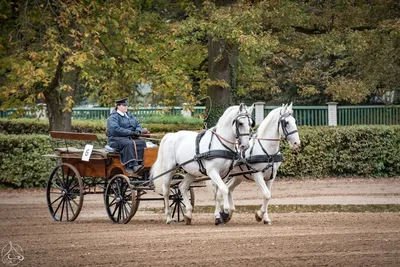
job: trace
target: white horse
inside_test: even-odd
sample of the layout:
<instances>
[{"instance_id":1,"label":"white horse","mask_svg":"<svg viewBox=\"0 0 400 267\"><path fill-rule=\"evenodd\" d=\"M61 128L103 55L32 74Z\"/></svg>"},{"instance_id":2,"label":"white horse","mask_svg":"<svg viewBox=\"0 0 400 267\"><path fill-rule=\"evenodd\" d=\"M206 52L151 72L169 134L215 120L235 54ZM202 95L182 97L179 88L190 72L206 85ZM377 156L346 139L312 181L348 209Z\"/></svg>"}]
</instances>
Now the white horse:
<instances>
[{"instance_id":1,"label":"white horse","mask_svg":"<svg viewBox=\"0 0 400 267\"><path fill-rule=\"evenodd\" d=\"M251 174L240 175L231 177L227 184L229 191L230 197L233 198L232 194L234 189L246 178L255 181L261 189L263 194L263 203L260 209L255 214L256 219L259 223L263 219L265 224L273 224L268 215L268 203L271 198L272 185L283 159L280 150L280 140L287 140L291 149L298 149L300 145L300 141L298 132L296 122L293 116L292 104L273 109L262 122L257 130L256 135L253 135L250 141L250 148L245 153L245 158L248 164L240 164L234 168L231 174L249 172ZM216 207L215 211L216 225L222 224L230 220L230 217L221 219L220 215L221 205L221 197L219 189L214 186Z\"/></svg>"},{"instance_id":2,"label":"white horse","mask_svg":"<svg viewBox=\"0 0 400 267\"><path fill-rule=\"evenodd\" d=\"M153 181L155 191L164 197L166 224L173 222L169 206L169 198L171 181L176 169L180 167L186 172L184 177L179 186L186 209L186 213L184 217L186 224L191 224L192 214L192 207L189 198L189 186L195 181L196 177L207 175L218 187L223 197L225 210L225 214L232 214L233 200L228 198L228 189L222 179L230 172L237 160L239 153L237 147L242 152L246 150L249 146L249 142L250 128L253 123L251 117L252 108L247 111L244 104L237 106L232 106L225 110L224 114L220 118L216 126L199 134L199 133L188 131L181 131L174 133L169 133L162 138L159 148L157 160L152 166L150 176Z\"/></svg>"}]
</instances>

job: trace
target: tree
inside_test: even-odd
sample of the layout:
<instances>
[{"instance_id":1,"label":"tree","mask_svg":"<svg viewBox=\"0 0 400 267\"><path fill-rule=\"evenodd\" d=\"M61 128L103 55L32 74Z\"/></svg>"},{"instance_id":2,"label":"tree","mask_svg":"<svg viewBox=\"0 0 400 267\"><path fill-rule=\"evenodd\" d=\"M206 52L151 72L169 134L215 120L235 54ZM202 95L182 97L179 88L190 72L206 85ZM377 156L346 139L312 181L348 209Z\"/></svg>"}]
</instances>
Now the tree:
<instances>
[{"instance_id":1,"label":"tree","mask_svg":"<svg viewBox=\"0 0 400 267\"><path fill-rule=\"evenodd\" d=\"M71 126L71 110L75 103L75 97L79 90L83 90L85 96L104 105L112 105L115 99L127 96L134 97L137 83L150 83L158 96L169 95L166 103L173 104L177 101L174 97L193 103L192 88L187 82L191 73L175 62L188 59L190 55L181 56L185 49L178 49L173 37L176 26L169 24L155 12L149 12L142 8L145 1L98 1L78 0L72 1L46 0L30 1L17 0L1 3L1 32L2 30L0 68L5 77L1 82L1 101L4 108L16 106L34 105L39 102L46 102L51 130L69 130ZM192 58L185 64L190 66L190 62L197 60ZM177 92L179 86L183 89Z\"/></svg>"},{"instance_id":2,"label":"tree","mask_svg":"<svg viewBox=\"0 0 400 267\"><path fill-rule=\"evenodd\" d=\"M189 13L189 17L182 22L181 30L186 37L191 33L196 33L189 39L192 43L205 45L208 49L208 85L207 94L212 100L212 112L209 118L208 124L213 125L226 107L243 101L251 91L249 84L256 83L263 88L263 92L273 93L276 88L274 84L265 77L269 70L263 59L271 56L278 45L278 39L272 34L274 29L285 32L289 30L292 22L298 20L297 10L295 5L290 1L204 1Z\"/></svg>"},{"instance_id":3,"label":"tree","mask_svg":"<svg viewBox=\"0 0 400 267\"><path fill-rule=\"evenodd\" d=\"M0 74L0 104L3 108L34 105L39 102L47 104L51 130L69 130L71 122L71 110L78 98L83 96L102 105L110 106L116 98L129 97L134 100L138 84L150 84L154 92L153 103L166 105L195 104L207 94L212 100L212 113L207 124L213 125L226 107L241 102L251 103L260 100L274 104L296 100L296 103L317 104L333 100L345 103L361 103L376 95L399 88L400 56L400 7L398 1L383 0L369 1L332 0L328 1L256 0L217 0L213 1L187 0L121 0L117 1L61 0L14 0L0 2Z\"/></svg>"}]
</instances>

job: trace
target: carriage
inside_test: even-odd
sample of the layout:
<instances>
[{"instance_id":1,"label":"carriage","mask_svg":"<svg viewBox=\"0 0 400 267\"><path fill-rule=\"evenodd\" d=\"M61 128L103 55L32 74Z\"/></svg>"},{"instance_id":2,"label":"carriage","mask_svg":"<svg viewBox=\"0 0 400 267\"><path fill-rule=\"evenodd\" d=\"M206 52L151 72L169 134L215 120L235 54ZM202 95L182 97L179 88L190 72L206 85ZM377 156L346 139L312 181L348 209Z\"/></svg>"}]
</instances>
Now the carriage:
<instances>
[{"instance_id":1,"label":"carriage","mask_svg":"<svg viewBox=\"0 0 400 267\"><path fill-rule=\"evenodd\" d=\"M128 223L137 211L141 201L165 200L161 197L146 197L146 192L154 189L149 182L149 172L157 157L158 147L145 147L143 163L144 168L133 174L127 174L120 161L119 153L109 151L105 148L93 150L90 143L96 141L96 134L52 131L49 135L53 138L65 140L65 147L56 148L54 154L44 155L61 162L52 170L47 185L46 195L49 212L55 221L74 221L78 216L83 206L84 196L90 194L102 194L108 217L114 222L124 224ZM182 179L182 175L178 172L174 175L170 193L171 207L173 211L174 220L181 221L185 211L180 190L178 186ZM87 143L89 144L82 149L68 146L69 140ZM195 198L193 188L203 186L196 183L189 188L191 205L194 205Z\"/></svg>"},{"instance_id":2,"label":"carriage","mask_svg":"<svg viewBox=\"0 0 400 267\"><path fill-rule=\"evenodd\" d=\"M198 182L209 179L213 182L224 201L223 210L216 203L216 224L229 222L235 209L231 191L239 184L239 179L228 186L222 179L237 176L252 175L254 180L262 189L264 196L263 205L255 218L260 221L270 222L266 208L271 197L270 187L282 160L279 150L279 142L284 138L295 149L300 143L297 127L293 118L292 104L276 108L264 119L255 135L251 134L250 129L255 126L251 116L254 105L247 110L244 104L228 107L220 118L216 126L201 133L182 131L166 134L157 148L146 148L144 152L144 168L133 175L128 176L120 162L119 154L102 150L92 150L88 145L82 150L72 148L58 149L52 157L61 158L62 162L51 173L47 188L47 200L50 212L54 219L72 221L76 219L82 207L84 194L98 193L97 188L103 194L108 217L115 223L127 223L135 214L141 200L163 200L166 220L167 224L174 222L176 216L179 222L182 216L186 224L191 224L194 201L194 188ZM60 132L51 132L52 138L93 141L97 139L96 135ZM158 198L145 198L144 196L149 189L163 196ZM267 185L265 179L268 170L271 174ZM240 168L240 172L230 172L234 169ZM251 146L250 153L245 151ZM248 170L242 170L243 165ZM271 148L276 152L271 152Z\"/></svg>"}]
</instances>

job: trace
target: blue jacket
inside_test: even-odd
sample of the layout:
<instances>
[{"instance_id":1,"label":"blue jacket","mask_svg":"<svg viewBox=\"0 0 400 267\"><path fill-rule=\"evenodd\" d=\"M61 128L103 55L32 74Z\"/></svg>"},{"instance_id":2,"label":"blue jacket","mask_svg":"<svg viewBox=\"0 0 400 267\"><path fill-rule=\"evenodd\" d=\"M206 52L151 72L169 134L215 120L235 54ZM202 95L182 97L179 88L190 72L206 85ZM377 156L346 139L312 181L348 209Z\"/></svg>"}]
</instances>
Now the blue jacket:
<instances>
[{"instance_id":1,"label":"blue jacket","mask_svg":"<svg viewBox=\"0 0 400 267\"><path fill-rule=\"evenodd\" d=\"M114 111L108 119L107 124L107 134L109 143L114 141L118 141L122 137L134 137L141 134L142 128L140 124L134 116L129 115L129 113L126 113L125 116L121 116L118 112Z\"/></svg>"}]
</instances>

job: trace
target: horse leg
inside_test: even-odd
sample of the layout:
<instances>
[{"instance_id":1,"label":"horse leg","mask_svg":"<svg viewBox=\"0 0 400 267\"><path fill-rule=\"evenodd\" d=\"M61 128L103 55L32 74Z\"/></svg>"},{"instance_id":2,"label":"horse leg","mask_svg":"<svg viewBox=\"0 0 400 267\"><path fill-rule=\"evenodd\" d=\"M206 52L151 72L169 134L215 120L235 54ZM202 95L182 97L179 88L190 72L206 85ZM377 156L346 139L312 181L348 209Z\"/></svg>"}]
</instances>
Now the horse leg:
<instances>
[{"instance_id":1,"label":"horse leg","mask_svg":"<svg viewBox=\"0 0 400 267\"><path fill-rule=\"evenodd\" d=\"M224 211L220 213L220 217L221 217L223 222L227 221L229 217L229 213L231 209L228 197L229 191L229 190L226 184L224 183L219 174L216 170L211 170L208 174L211 180L216 184L217 188L217 189L223 197L224 201Z\"/></svg>"},{"instance_id":2,"label":"horse leg","mask_svg":"<svg viewBox=\"0 0 400 267\"><path fill-rule=\"evenodd\" d=\"M190 201L189 196L189 190L190 186L194 181L196 177L188 173L185 176L185 177L181 183L179 184L179 188L182 195L184 206L185 204L186 210L186 214L184 215L184 219L186 224L189 225L191 224L192 216L192 212L193 208Z\"/></svg>"},{"instance_id":3,"label":"horse leg","mask_svg":"<svg viewBox=\"0 0 400 267\"><path fill-rule=\"evenodd\" d=\"M228 195L228 199L230 204L231 209L229 214L229 218L228 218L227 222L229 222L233 215L233 213L235 210L235 208L233 196L233 192L237 185L238 186L242 181L243 180L239 177L235 176L236 177L232 177L232 178L227 184L229 191Z\"/></svg>"},{"instance_id":4,"label":"horse leg","mask_svg":"<svg viewBox=\"0 0 400 267\"><path fill-rule=\"evenodd\" d=\"M260 187L264 197L263 198L263 205L262 205L260 210L256 212L255 217L256 221L260 222L263 218L263 217L266 212L266 205L271 197L271 193L265 182L263 173L262 172L258 172L254 174L253 175L254 180L259 187ZM269 171L265 172L267 173L271 172Z\"/></svg>"},{"instance_id":5,"label":"horse leg","mask_svg":"<svg viewBox=\"0 0 400 267\"><path fill-rule=\"evenodd\" d=\"M166 224L171 224L175 222L172 217L171 214L169 202L170 190L170 185L172 177L172 176L171 172L170 174L166 174L163 178L162 190L162 194L164 199L164 207L166 220Z\"/></svg>"},{"instance_id":6,"label":"horse leg","mask_svg":"<svg viewBox=\"0 0 400 267\"><path fill-rule=\"evenodd\" d=\"M224 224L224 221L221 218L221 213L222 207L221 202L222 204L223 197L218 189L214 184L215 192L215 210L214 215L216 219L215 220L215 224L218 225ZM226 185L228 186L229 192L228 194L229 198L229 202L231 206L233 211L235 210L235 208L233 200L233 190L234 190L236 186L240 184L242 180L236 177L231 178ZM233 212L231 212L228 218L225 222L229 222L233 214Z\"/></svg>"},{"instance_id":7,"label":"horse leg","mask_svg":"<svg viewBox=\"0 0 400 267\"><path fill-rule=\"evenodd\" d=\"M265 210L265 212L263 216L264 224L266 224L271 225L272 223L268 215L268 204L270 199L265 199L264 197L263 202L263 204L261 208L261 209ZM273 178L273 179L268 180L266 184L271 193L272 191L272 185L275 178L276 172Z\"/></svg>"},{"instance_id":8,"label":"horse leg","mask_svg":"<svg viewBox=\"0 0 400 267\"><path fill-rule=\"evenodd\" d=\"M271 193L272 191L272 186L277 174L277 172L281 164L281 162L277 163L275 163L274 168L274 172L272 178L269 176L270 174L267 176L265 177L268 179L266 184ZM269 199L265 199L263 204L265 211L263 219L265 224L271 225L272 223L268 215L268 205Z\"/></svg>"},{"instance_id":9,"label":"horse leg","mask_svg":"<svg viewBox=\"0 0 400 267\"><path fill-rule=\"evenodd\" d=\"M222 207L222 203L223 197L218 188L215 184L212 184L214 191L215 209L214 213L215 219L215 225L222 225L223 223L223 222L220 215Z\"/></svg>"}]
</instances>

